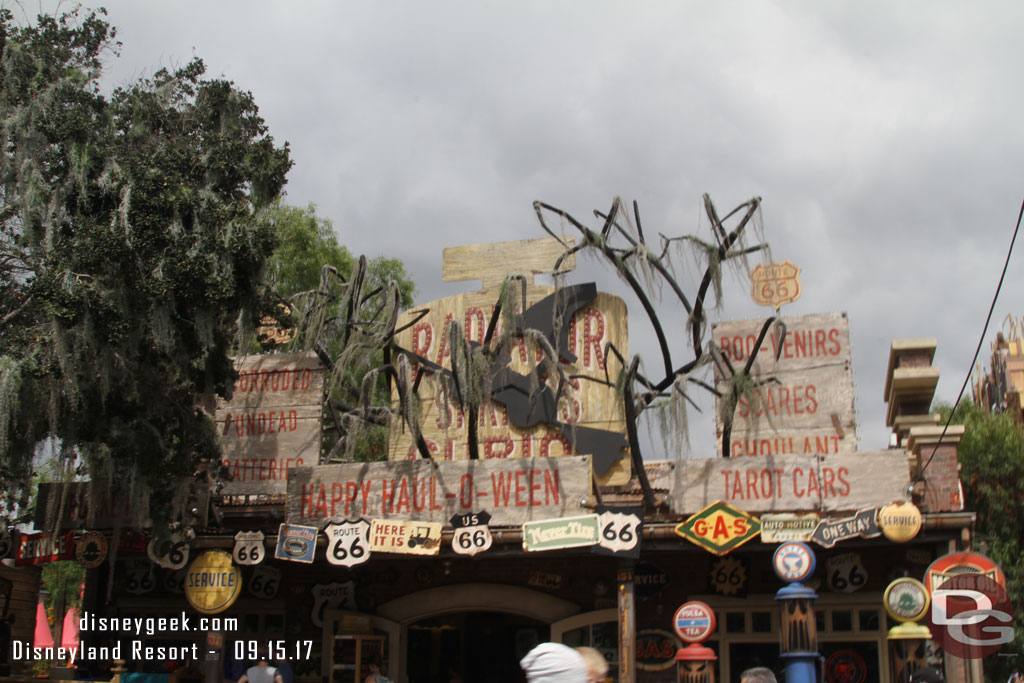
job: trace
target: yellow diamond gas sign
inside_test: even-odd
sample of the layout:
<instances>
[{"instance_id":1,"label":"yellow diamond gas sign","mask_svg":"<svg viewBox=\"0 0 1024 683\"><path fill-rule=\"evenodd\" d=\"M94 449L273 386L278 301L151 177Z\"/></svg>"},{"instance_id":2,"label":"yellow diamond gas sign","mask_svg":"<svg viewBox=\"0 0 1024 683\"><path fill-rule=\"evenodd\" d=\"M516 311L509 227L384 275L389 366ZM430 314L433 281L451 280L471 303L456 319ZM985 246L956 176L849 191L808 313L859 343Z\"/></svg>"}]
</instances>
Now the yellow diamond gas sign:
<instances>
[{"instance_id":1,"label":"yellow diamond gas sign","mask_svg":"<svg viewBox=\"0 0 1024 683\"><path fill-rule=\"evenodd\" d=\"M759 519L722 501L716 501L677 526L674 530L677 534L716 555L724 555L751 539L760 532L761 526Z\"/></svg>"}]
</instances>

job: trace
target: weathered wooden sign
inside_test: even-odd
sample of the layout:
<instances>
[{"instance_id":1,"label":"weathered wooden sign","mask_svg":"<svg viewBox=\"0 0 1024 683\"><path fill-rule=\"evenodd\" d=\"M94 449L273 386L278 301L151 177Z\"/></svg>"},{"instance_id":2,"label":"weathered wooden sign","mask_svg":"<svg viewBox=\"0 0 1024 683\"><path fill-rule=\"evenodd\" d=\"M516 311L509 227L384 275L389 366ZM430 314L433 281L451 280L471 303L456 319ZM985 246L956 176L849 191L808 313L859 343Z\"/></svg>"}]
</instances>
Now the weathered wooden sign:
<instances>
[{"instance_id":1,"label":"weathered wooden sign","mask_svg":"<svg viewBox=\"0 0 1024 683\"><path fill-rule=\"evenodd\" d=\"M287 473L291 468L319 463L321 419L324 386L323 367L314 353L272 354L240 357L234 361L239 374L231 401L219 400L214 416L223 454L223 462L233 479L224 482L223 495L282 494L286 492Z\"/></svg>"},{"instance_id":2,"label":"weathered wooden sign","mask_svg":"<svg viewBox=\"0 0 1024 683\"><path fill-rule=\"evenodd\" d=\"M557 288L532 283L534 273L552 272L564 249L555 239L474 245L445 249L444 279L448 281L480 278L484 289L437 300L402 313L397 328L412 324L396 336L397 345L442 368L451 370L452 348L449 329L457 322L466 341L482 345L505 275L522 274L527 279L525 313L520 308L522 297L520 283L514 283L519 302L516 313L523 313L525 327L557 333L562 360L573 365L569 374L603 381L616 376L621 368L620 358L606 351L609 343L628 359L626 307L621 298L597 292L592 284L558 290L566 296L561 307L552 297ZM532 389L530 376L543 356L538 344L519 339L512 348L503 381L509 382L509 392L498 391L479 413L478 432L481 459L556 457L595 453L593 448L614 445L611 459L595 458L595 472L602 485L627 483L630 474L622 400L610 385L574 378L566 394L553 406L554 417L540 420L533 413L518 427L519 414L543 407L544 401L529 401L521 389ZM421 412L419 421L429 453L437 460L468 460L468 424L463 411L435 375L428 373L419 384ZM389 460L402 460L420 458L410 432L395 420L389 436ZM560 266L562 273L575 267L571 258ZM555 390L554 378L548 378L550 389Z\"/></svg>"},{"instance_id":3,"label":"weathered wooden sign","mask_svg":"<svg viewBox=\"0 0 1024 683\"><path fill-rule=\"evenodd\" d=\"M412 461L325 465L292 469L288 483L288 522L322 527L334 520L359 517L448 523L453 515L487 509L493 525L517 525L529 520L557 517L578 512L591 492L591 477L588 455L562 458L509 459L445 462Z\"/></svg>"},{"instance_id":4,"label":"weathered wooden sign","mask_svg":"<svg viewBox=\"0 0 1024 683\"><path fill-rule=\"evenodd\" d=\"M855 455L814 456L777 455L722 459L714 458L676 462L671 492L673 511L691 514L719 499L751 512L850 511L883 505L904 494L910 479L906 451L899 449L874 451L865 451Z\"/></svg>"},{"instance_id":5,"label":"weathered wooden sign","mask_svg":"<svg viewBox=\"0 0 1024 683\"><path fill-rule=\"evenodd\" d=\"M753 401L743 397L738 401L730 435L728 451L731 456L806 454L827 455L856 452L856 429L854 407L854 393L848 320L844 312L782 318L787 330L784 342L777 326L770 328L751 370L755 379L777 378L758 389ZM742 370L752 353L763 324L763 319L716 323L712 327L713 338L735 370ZM720 453L724 425L720 411L715 414ZM720 391L727 389L716 367L716 383Z\"/></svg>"},{"instance_id":6,"label":"weathered wooden sign","mask_svg":"<svg viewBox=\"0 0 1024 683\"><path fill-rule=\"evenodd\" d=\"M34 525L37 529L54 530L84 529L107 530L115 528L146 528L150 526L147 514L148 508L148 492L141 486L130 492L116 489L106 490L87 482L71 482L67 483L39 483Z\"/></svg>"}]
</instances>

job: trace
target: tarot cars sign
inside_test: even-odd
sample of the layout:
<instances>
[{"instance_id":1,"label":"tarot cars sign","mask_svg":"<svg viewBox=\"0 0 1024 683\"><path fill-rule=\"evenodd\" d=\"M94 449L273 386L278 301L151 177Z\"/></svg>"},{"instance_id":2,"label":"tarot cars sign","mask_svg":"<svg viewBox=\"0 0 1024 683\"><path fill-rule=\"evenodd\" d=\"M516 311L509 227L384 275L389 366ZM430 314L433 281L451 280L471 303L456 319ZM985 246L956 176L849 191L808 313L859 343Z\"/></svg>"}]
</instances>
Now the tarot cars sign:
<instances>
[{"instance_id":1,"label":"tarot cars sign","mask_svg":"<svg viewBox=\"0 0 1024 683\"><path fill-rule=\"evenodd\" d=\"M288 471L293 468L318 462L320 445L320 421L323 397L323 367L314 352L307 353L273 354L240 357L234 361L239 374L231 401L219 400L214 416L223 454L223 463L233 478L223 483L222 495L268 494L285 494Z\"/></svg>"},{"instance_id":2,"label":"tarot cars sign","mask_svg":"<svg viewBox=\"0 0 1024 683\"><path fill-rule=\"evenodd\" d=\"M594 456L595 472L601 484L625 484L629 477L623 401L604 379L615 376L621 367L620 358L628 358L625 303L617 297L597 292L593 284L559 288L532 284L533 273L565 269L566 263L558 261L565 248L554 239L447 248L444 255L445 280L482 279L485 288L435 301L403 313L398 322L397 345L436 367L451 371L453 354L451 332L455 328L469 344L482 344L500 295L503 276L510 274L526 274L525 308L518 285L517 314L523 327L541 331L560 355L560 361L573 365L569 374L575 377L556 401L553 393L555 378L537 383L536 367L543 356L537 343L519 340L511 345L509 362L491 378L492 392L479 413L478 438L481 459L555 457L588 454ZM428 451L438 460L468 460L468 423L455 396L450 395L436 372L424 365L427 372L419 382L421 412L418 419ZM420 457L410 432L395 420L389 438L389 460L403 460ZM620 355L607 352L612 344Z\"/></svg>"},{"instance_id":3,"label":"tarot cars sign","mask_svg":"<svg viewBox=\"0 0 1024 683\"><path fill-rule=\"evenodd\" d=\"M779 381L767 383L756 389L753 402L746 397L740 397L735 409L728 447L730 456L800 454L830 455L853 453L856 449L854 394L848 320L844 312L783 318L786 330L784 339L778 326L770 329L756 357L752 372L756 378L774 377ZM718 323L712 326L713 340L736 370L741 369L752 354L764 321L760 319ZM724 426L719 409L716 424L720 453ZM720 391L726 390L725 379L716 367L716 384Z\"/></svg>"},{"instance_id":4,"label":"tarot cars sign","mask_svg":"<svg viewBox=\"0 0 1024 683\"><path fill-rule=\"evenodd\" d=\"M724 458L689 459L676 463L671 490L673 510L682 513L692 513L719 499L750 512L851 511L884 505L904 494L910 479L906 452L899 449L881 451L863 451L856 455L814 456L783 455Z\"/></svg>"}]
</instances>

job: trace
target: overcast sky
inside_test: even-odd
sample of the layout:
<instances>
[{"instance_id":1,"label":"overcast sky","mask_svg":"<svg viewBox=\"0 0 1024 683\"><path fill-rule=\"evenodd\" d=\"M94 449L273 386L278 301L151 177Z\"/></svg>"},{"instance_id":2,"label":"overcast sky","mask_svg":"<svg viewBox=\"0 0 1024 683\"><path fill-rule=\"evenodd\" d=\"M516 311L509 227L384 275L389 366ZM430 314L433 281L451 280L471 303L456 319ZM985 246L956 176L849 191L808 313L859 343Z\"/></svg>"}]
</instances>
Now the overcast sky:
<instances>
[{"instance_id":1,"label":"overcast sky","mask_svg":"<svg viewBox=\"0 0 1024 683\"><path fill-rule=\"evenodd\" d=\"M895 338L937 337L938 398L953 402L968 371L1013 233L1024 190L1016 165L1024 156L1023 96L1019 76L1024 59L1024 4L1017 2L598 2L315 2L90 0L86 6L106 6L124 47L107 71L115 85L201 56L211 76L225 76L252 93L276 140L290 142L294 164L286 189L289 204L315 203L353 253L401 257L417 283L419 303L467 290L470 283L440 283L441 253L444 246L542 237L531 203L543 199L596 226L591 210L607 210L614 196L638 201L646 233L710 235L701 219L701 195L707 191L721 211L759 195L765 234L776 260L788 259L802 268L803 297L782 309L784 316L845 310L850 318L860 449L887 447L882 387L890 343ZM1024 255L1014 255L982 354L1007 315L1024 315L1021 274ZM735 283L727 292L720 319L756 317L772 313L751 303L745 284ZM625 297L632 312L631 349L648 356L654 349L636 301ZM693 424L694 456L712 455L713 422L707 418ZM612 271L590 267L581 274L604 289L618 291ZM671 457L661 448L647 457Z\"/></svg>"}]
</instances>

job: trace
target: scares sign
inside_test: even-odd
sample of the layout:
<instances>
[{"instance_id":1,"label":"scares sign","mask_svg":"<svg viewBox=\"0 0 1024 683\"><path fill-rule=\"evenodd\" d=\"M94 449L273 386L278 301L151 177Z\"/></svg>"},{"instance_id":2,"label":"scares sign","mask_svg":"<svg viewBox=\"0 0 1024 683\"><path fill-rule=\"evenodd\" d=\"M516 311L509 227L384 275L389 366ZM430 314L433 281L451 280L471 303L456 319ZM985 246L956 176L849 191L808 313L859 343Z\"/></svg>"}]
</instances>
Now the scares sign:
<instances>
[{"instance_id":1,"label":"scares sign","mask_svg":"<svg viewBox=\"0 0 1024 683\"><path fill-rule=\"evenodd\" d=\"M406 351L414 369L425 372L418 381L421 412L418 420L427 449L435 460L468 460L469 416L463 412L452 384L444 380L463 341L476 346L483 344L500 296L505 276L520 275L525 279L510 280L515 299L515 326L540 332L560 356L557 361L571 365L569 385L556 398L557 378L543 376L537 371L544 354L537 342L514 338L506 351L508 361L490 377L491 394L481 405L477 421L480 460L568 456L586 454L593 456L595 474L602 485L624 484L630 478L623 403L605 378L616 376L622 367L621 358L628 358L625 303L617 297L598 292L592 283L558 288L533 284L533 274L574 269L574 258L560 260L565 248L554 238L504 243L445 248L443 269L445 281L481 279L484 289L441 299L402 313L398 321L397 345ZM421 458L410 431L396 419L389 434L389 460ZM510 316L501 316L491 341L499 337L509 324ZM397 405L397 391L391 398ZM611 344L618 354L608 351Z\"/></svg>"},{"instance_id":2,"label":"scares sign","mask_svg":"<svg viewBox=\"0 0 1024 683\"><path fill-rule=\"evenodd\" d=\"M848 319L844 312L783 318L785 337L780 325L770 327L750 371L755 379L777 378L777 382L762 383L751 398L741 396L735 407L728 447L729 456L776 455L823 455L850 454L856 451L854 392ZM754 352L764 319L717 323L712 326L712 339L736 372L742 369ZM716 366L716 383L718 390L728 394L727 379ZM715 420L720 452L724 426L720 409Z\"/></svg>"}]
</instances>

